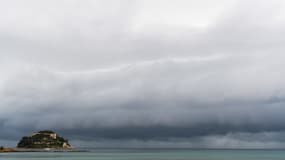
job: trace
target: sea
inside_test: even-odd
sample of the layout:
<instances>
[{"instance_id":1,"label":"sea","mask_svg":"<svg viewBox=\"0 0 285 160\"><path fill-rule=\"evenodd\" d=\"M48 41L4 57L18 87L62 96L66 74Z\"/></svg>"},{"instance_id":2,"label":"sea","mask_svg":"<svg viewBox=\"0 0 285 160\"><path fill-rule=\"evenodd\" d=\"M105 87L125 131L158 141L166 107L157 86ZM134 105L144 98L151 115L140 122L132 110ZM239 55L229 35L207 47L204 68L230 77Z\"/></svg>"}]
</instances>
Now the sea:
<instances>
[{"instance_id":1,"label":"sea","mask_svg":"<svg viewBox=\"0 0 285 160\"><path fill-rule=\"evenodd\" d=\"M225 149L170 149L92 149L82 152L47 152L13 153L0 153L0 160L285 160L285 150L241 150L235 149L233 150Z\"/></svg>"}]
</instances>

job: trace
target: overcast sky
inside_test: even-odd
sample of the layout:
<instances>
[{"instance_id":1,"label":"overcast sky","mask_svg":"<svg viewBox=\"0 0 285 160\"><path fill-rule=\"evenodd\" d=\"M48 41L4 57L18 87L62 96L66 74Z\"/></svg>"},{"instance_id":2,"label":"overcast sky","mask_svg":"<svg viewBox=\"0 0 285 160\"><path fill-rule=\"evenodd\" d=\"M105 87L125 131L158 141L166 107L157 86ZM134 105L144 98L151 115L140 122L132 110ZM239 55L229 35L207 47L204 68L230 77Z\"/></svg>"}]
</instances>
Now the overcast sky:
<instances>
[{"instance_id":1,"label":"overcast sky","mask_svg":"<svg viewBox=\"0 0 285 160\"><path fill-rule=\"evenodd\" d=\"M15 146L18 140L23 136L39 130L48 129L53 130L67 138L76 146L109 147L177 147L252 148L285 148L285 53L285 2L281 0L195 0L60 0L0 0L0 145Z\"/></svg>"}]
</instances>

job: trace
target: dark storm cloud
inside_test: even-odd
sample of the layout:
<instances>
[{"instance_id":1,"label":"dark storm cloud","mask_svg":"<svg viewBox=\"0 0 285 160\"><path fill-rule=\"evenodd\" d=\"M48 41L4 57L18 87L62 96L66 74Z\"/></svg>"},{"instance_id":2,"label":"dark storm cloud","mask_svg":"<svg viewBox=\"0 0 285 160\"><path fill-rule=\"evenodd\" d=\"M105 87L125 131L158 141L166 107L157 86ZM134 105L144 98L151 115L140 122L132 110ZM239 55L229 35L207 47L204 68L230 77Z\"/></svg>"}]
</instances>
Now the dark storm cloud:
<instances>
[{"instance_id":1,"label":"dark storm cloud","mask_svg":"<svg viewBox=\"0 0 285 160\"><path fill-rule=\"evenodd\" d=\"M102 146L115 146L124 141L131 146L218 147L284 147L284 104L285 92L283 63L284 19L280 14L282 11L280 7L285 5L282 1L274 1L269 4L264 1L233 1L229 4L222 0L217 3L225 6L223 10L215 9L209 13L205 12L218 6L203 6L204 12L196 11L199 18L204 18L203 23L193 17L185 24L179 9L167 1L158 3L126 1L122 2L112 1L113 6L101 1L89 1L85 2L73 1L51 2L16 3L11 11L3 8L2 12L7 12L7 17L1 16L0 37L1 46L0 61L0 110L0 139L6 139L8 143L34 131L44 129L52 129L68 137L75 142L82 145L91 141ZM176 4L183 4L189 7L202 4L196 2L180 1ZM173 14L180 15L173 19L169 20L162 16L167 15L170 19ZM161 6L156 11L149 8L156 5ZM148 15L153 13L156 20L152 21ZM14 6L9 1L2 6ZM57 4L58 8L46 9L54 5ZM217 12L215 19L209 16ZM168 13L169 6L174 12ZM192 13L185 12L191 17Z\"/></svg>"},{"instance_id":2,"label":"dark storm cloud","mask_svg":"<svg viewBox=\"0 0 285 160\"><path fill-rule=\"evenodd\" d=\"M43 70L30 73L23 72L12 81L7 81L2 93L5 105L9 106L1 116L5 118L4 125L24 129L37 130L47 128L54 128L69 136L76 135L87 138L136 139L151 139L177 137L184 138L213 135L225 135L232 132L247 132L251 133L266 132L278 132L284 130L282 108L283 102L273 96L279 89L275 90L269 94L265 92L257 97L248 95L244 98L239 86L227 88L237 77L229 77L220 71L219 65L223 65L225 58L214 58L208 59L188 60L163 60L144 63L133 66L124 66L117 69L101 70L83 73L55 73ZM199 71L194 75L193 67ZM255 91L261 85L253 86ZM21 102L15 104L14 98ZM192 74L184 75L191 70ZM226 81L219 78L225 76ZM199 75L202 70L204 75ZM202 89L201 86L208 86ZM265 87L260 91L265 91ZM217 72L211 75L213 71ZM232 70L231 74L235 74ZM17 117L13 117L16 113Z\"/></svg>"}]
</instances>

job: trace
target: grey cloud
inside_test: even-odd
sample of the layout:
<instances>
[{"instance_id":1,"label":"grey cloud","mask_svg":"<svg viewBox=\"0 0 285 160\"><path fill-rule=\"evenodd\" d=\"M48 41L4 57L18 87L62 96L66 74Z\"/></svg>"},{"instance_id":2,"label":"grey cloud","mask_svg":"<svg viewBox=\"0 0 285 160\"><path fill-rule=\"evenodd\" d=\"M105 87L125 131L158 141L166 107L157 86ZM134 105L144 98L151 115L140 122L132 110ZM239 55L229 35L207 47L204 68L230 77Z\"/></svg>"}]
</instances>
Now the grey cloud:
<instances>
[{"instance_id":1,"label":"grey cloud","mask_svg":"<svg viewBox=\"0 0 285 160\"><path fill-rule=\"evenodd\" d=\"M228 62L227 57L209 60L187 61L169 60L146 62L140 64L107 70L82 73L59 73L48 71L35 71L31 73L26 73L7 82L1 96L7 101L1 106L11 106L3 110L2 117L6 118L5 125L24 129L28 124L33 124L31 129L55 128L63 132L72 133L80 135L87 133L86 137L117 138L136 138L140 139L162 137L189 137L213 134L226 134L230 132L249 132L284 131L282 108L283 103L278 101L274 102L271 98L280 88L268 88L259 84L252 86L254 90L259 89L259 96L250 94L244 97L244 92L251 92L251 88L239 90L244 84L237 83L235 88L230 87L234 77L227 77L224 72L219 72L211 74L215 70L211 65L217 66L219 63ZM197 68L197 74L192 68ZM16 118L9 118L16 114ZM199 69L203 70L202 76ZM221 76L226 76L222 81ZM206 88L199 88L206 85ZM190 70L191 74L186 74Z\"/></svg>"},{"instance_id":2,"label":"grey cloud","mask_svg":"<svg viewBox=\"0 0 285 160\"><path fill-rule=\"evenodd\" d=\"M113 147L124 148L239 148L248 149L246 148L253 149L251 148L261 149L284 148L284 138L280 139L280 137L284 137L282 132L273 132L251 133L247 133L240 132L236 133L230 133L222 136L218 135L218 136L213 135L209 136L203 136L191 138L170 138L166 141L161 139L144 140L130 139L126 140L110 139L97 139L93 141L89 141L75 140L73 142L75 145L87 147L108 147L115 148Z\"/></svg>"},{"instance_id":3,"label":"grey cloud","mask_svg":"<svg viewBox=\"0 0 285 160\"><path fill-rule=\"evenodd\" d=\"M28 3L18 3L10 14L6 9L0 12L7 12L8 16L0 22L0 52L0 110L0 139L13 140L36 130L45 129L54 129L80 143L87 143L86 140L92 140L104 146L103 141L109 144L115 144L124 141L133 145L152 146L160 145L214 147L228 146L233 147L254 147L266 145L273 147L284 147L283 133L284 129L284 88L283 41L284 21L280 15L280 6L284 5L282 1L275 1L269 4L258 1L249 2L242 1L225 12L212 24L204 28L176 28L151 26L138 32L132 30L140 5L132 1L117 2L112 0L112 6L105 2L93 1L84 2L70 1L40 3L35 1ZM55 4L59 7L52 10L47 8ZM5 6L11 6L13 2L5 2ZM20 23L20 17L27 21ZM253 139L252 143L247 141Z\"/></svg>"}]
</instances>

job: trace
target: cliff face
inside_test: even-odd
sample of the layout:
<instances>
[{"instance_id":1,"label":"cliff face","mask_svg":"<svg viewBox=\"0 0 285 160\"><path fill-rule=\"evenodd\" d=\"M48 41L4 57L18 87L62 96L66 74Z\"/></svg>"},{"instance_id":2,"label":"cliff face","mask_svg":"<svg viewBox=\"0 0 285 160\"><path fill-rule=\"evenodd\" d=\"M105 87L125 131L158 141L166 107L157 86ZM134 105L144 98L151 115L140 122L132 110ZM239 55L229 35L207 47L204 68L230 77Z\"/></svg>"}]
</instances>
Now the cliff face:
<instances>
[{"instance_id":1,"label":"cliff face","mask_svg":"<svg viewBox=\"0 0 285 160\"><path fill-rule=\"evenodd\" d=\"M61 148L66 149L71 148L71 145L67 142L69 141L57 135L55 132L51 131L41 131L36 133L35 133L30 136L24 137L21 139L17 146L19 148L34 148L38 149L45 148Z\"/></svg>"}]
</instances>

